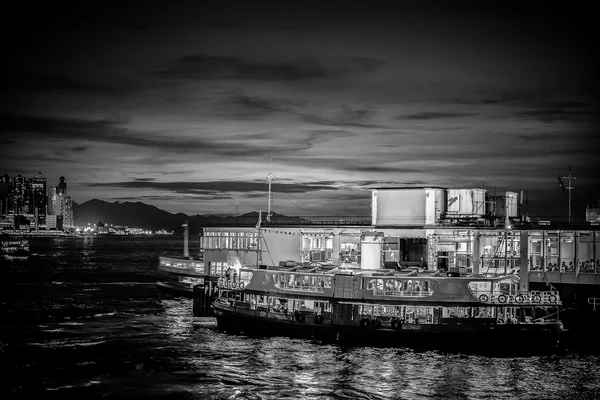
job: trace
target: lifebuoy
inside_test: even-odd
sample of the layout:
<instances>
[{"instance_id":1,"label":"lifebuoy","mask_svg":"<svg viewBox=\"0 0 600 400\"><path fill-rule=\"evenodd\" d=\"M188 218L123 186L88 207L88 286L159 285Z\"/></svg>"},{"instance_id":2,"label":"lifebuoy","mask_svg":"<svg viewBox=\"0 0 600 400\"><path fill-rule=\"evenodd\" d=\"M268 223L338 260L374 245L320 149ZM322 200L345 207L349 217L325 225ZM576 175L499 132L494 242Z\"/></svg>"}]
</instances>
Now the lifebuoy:
<instances>
[{"instance_id":1,"label":"lifebuoy","mask_svg":"<svg viewBox=\"0 0 600 400\"><path fill-rule=\"evenodd\" d=\"M238 284L238 288L239 290L243 290L245 286L244 282L239 282Z\"/></svg>"},{"instance_id":2,"label":"lifebuoy","mask_svg":"<svg viewBox=\"0 0 600 400\"><path fill-rule=\"evenodd\" d=\"M556 303L557 299L555 295L550 295L548 298L549 302L553 304Z\"/></svg>"},{"instance_id":3,"label":"lifebuoy","mask_svg":"<svg viewBox=\"0 0 600 400\"><path fill-rule=\"evenodd\" d=\"M488 295L485 294L481 294L479 297L479 299L480 301L485 303L488 302L489 298Z\"/></svg>"},{"instance_id":4,"label":"lifebuoy","mask_svg":"<svg viewBox=\"0 0 600 400\"><path fill-rule=\"evenodd\" d=\"M507 296L503 294L502 294L498 296L498 299L497 297L499 303L506 303L507 299Z\"/></svg>"},{"instance_id":5,"label":"lifebuoy","mask_svg":"<svg viewBox=\"0 0 600 400\"><path fill-rule=\"evenodd\" d=\"M376 329L380 328L381 326L381 320L380 320L377 318L376 318L371 321L371 328Z\"/></svg>"},{"instance_id":6,"label":"lifebuoy","mask_svg":"<svg viewBox=\"0 0 600 400\"><path fill-rule=\"evenodd\" d=\"M362 320L361 318L360 325L362 327L366 327L370 326L370 320L367 318L363 318Z\"/></svg>"},{"instance_id":7,"label":"lifebuoy","mask_svg":"<svg viewBox=\"0 0 600 400\"><path fill-rule=\"evenodd\" d=\"M223 286L223 278L219 278L217 284L218 282L218 286L220 287Z\"/></svg>"},{"instance_id":8,"label":"lifebuoy","mask_svg":"<svg viewBox=\"0 0 600 400\"><path fill-rule=\"evenodd\" d=\"M299 323L304 323L306 318L305 315L297 311L295 314L295 320Z\"/></svg>"},{"instance_id":9,"label":"lifebuoy","mask_svg":"<svg viewBox=\"0 0 600 400\"><path fill-rule=\"evenodd\" d=\"M396 330L402 327L401 326L400 320L396 319L393 319L391 323L391 325L392 329Z\"/></svg>"},{"instance_id":10,"label":"lifebuoy","mask_svg":"<svg viewBox=\"0 0 600 400\"><path fill-rule=\"evenodd\" d=\"M540 303L541 301L541 296L537 295L534 295L532 299L532 302L535 303Z\"/></svg>"},{"instance_id":11,"label":"lifebuoy","mask_svg":"<svg viewBox=\"0 0 600 400\"><path fill-rule=\"evenodd\" d=\"M515 298L515 302L520 303L518 304L523 303L524 299L525 298L521 295L517 295Z\"/></svg>"},{"instance_id":12,"label":"lifebuoy","mask_svg":"<svg viewBox=\"0 0 600 400\"><path fill-rule=\"evenodd\" d=\"M323 322L323 316L321 315L316 315L314 319L315 324L322 324Z\"/></svg>"},{"instance_id":13,"label":"lifebuoy","mask_svg":"<svg viewBox=\"0 0 600 400\"><path fill-rule=\"evenodd\" d=\"M230 283L230 287L231 289L235 289L237 286L237 282L235 281L231 281Z\"/></svg>"}]
</instances>

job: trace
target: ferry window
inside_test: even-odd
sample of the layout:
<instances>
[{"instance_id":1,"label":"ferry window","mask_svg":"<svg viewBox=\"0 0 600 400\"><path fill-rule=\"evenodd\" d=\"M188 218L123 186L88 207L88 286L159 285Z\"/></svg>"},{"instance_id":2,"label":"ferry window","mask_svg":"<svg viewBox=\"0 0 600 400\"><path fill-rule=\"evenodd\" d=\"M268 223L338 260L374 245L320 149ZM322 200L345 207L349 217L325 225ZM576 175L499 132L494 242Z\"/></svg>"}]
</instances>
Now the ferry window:
<instances>
[{"instance_id":1,"label":"ferry window","mask_svg":"<svg viewBox=\"0 0 600 400\"><path fill-rule=\"evenodd\" d=\"M240 280L247 282L248 282L251 280L253 273L250 271L240 271Z\"/></svg>"},{"instance_id":2,"label":"ferry window","mask_svg":"<svg viewBox=\"0 0 600 400\"><path fill-rule=\"evenodd\" d=\"M457 252L469 252L469 244L471 243L464 242L460 242L458 243L457 244Z\"/></svg>"},{"instance_id":3,"label":"ferry window","mask_svg":"<svg viewBox=\"0 0 600 400\"><path fill-rule=\"evenodd\" d=\"M546 266L548 270L553 271L559 271L558 248L558 236L556 232L548 232L546 239L545 248L545 256Z\"/></svg>"},{"instance_id":4,"label":"ferry window","mask_svg":"<svg viewBox=\"0 0 600 400\"><path fill-rule=\"evenodd\" d=\"M573 232L562 232L560 236L560 253L559 251L561 261L560 268L561 272L575 272L574 255L574 236Z\"/></svg>"},{"instance_id":5,"label":"ferry window","mask_svg":"<svg viewBox=\"0 0 600 400\"><path fill-rule=\"evenodd\" d=\"M594 273L595 265L593 247L593 236L594 232L580 232L577 238L576 255L577 253L577 265L579 273Z\"/></svg>"},{"instance_id":6,"label":"ferry window","mask_svg":"<svg viewBox=\"0 0 600 400\"><path fill-rule=\"evenodd\" d=\"M381 279L377 279L376 285L377 283L377 289L379 290L383 290L384 288L383 284L383 280Z\"/></svg>"},{"instance_id":7,"label":"ferry window","mask_svg":"<svg viewBox=\"0 0 600 400\"><path fill-rule=\"evenodd\" d=\"M375 281L374 279L370 279L369 281L368 279L367 290L373 290L375 285Z\"/></svg>"}]
</instances>

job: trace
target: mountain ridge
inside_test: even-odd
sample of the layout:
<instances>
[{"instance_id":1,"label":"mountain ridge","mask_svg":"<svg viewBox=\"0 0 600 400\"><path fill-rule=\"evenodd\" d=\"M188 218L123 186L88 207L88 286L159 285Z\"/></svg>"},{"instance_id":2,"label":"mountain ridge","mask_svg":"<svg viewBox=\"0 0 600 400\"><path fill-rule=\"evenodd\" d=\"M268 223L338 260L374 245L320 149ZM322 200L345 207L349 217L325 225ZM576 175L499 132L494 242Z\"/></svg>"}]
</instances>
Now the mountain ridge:
<instances>
[{"instance_id":1,"label":"mountain ridge","mask_svg":"<svg viewBox=\"0 0 600 400\"><path fill-rule=\"evenodd\" d=\"M187 219L189 228L191 234L199 233L202 226L220 224L231 225L241 221L246 224L257 222L259 213L255 211L238 216L222 216L210 214L197 214L192 216L182 213L174 214L154 206L139 201L135 202L124 202L116 201L112 203L97 199L93 199L73 206L73 210L75 225L80 226L101 222L107 224L120 225L151 230L163 229L177 233L183 232L182 226ZM280 214L272 213L276 217L289 218Z\"/></svg>"}]
</instances>

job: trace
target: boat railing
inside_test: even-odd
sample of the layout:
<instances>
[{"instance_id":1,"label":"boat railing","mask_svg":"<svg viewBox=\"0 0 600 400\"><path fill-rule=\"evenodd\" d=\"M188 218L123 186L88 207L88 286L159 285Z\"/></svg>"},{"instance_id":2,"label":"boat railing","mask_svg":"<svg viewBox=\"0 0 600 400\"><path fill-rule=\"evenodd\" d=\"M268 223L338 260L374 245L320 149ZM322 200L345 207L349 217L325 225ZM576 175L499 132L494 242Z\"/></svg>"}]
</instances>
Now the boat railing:
<instances>
[{"instance_id":1,"label":"boat railing","mask_svg":"<svg viewBox=\"0 0 600 400\"><path fill-rule=\"evenodd\" d=\"M428 297L433 295L433 291L429 290L417 290L419 291L411 290L391 290L373 289L373 294L376 296L381 296L404 297L414 297L418 298L423 297Z\"/></svg>"},{"instance_id":2,"label":"boat railing","mask_svg":"<svg viewBox=\"0 0 600 400\"><path fill-rule=\"evenodd\" d=\"M507 293L499 291L480 291L474 290L473 294L480 302L489 304L504 305L549 305L553 306L562 304L558 291L521 291L507 292Z\"/></svg>"},{"instance_id":3,"label":"boat railing","mask_svg":"<svg viewBox=\"0 0 600 400\"><path fill-rule=\"evenodd\" d=\"M275 284L275 287L285 291L295 291L313 293L324 293L323 288L325 286L315 285L290 284L286 282L280 282Z\"/></svg>"}]
</instances>

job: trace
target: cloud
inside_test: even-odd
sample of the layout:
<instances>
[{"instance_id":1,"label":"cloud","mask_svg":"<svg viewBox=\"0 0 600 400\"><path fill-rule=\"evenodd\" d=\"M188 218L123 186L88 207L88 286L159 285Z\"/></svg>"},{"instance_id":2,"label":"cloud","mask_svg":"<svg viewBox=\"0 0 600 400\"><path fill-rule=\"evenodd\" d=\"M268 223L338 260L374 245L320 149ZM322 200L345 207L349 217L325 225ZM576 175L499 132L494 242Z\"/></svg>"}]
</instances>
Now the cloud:
<instances>
[{"instance_id":1,"label":"cloud","mask_svg":"<svg viewBox=\"0 0 600 400\"><path fill-rule=\"evenodd\" d=\"M156 178L134 178L133 177L134 181L141 182L151 182L156 180Z\"/></svg>"},{"instance_id":2,"label":"cloud","mask_svg":"<svg viewBox=\"0 0 600 400\"><path fill-rule=\"evenodd\" d=\"M83 152L85 151L90 147L86 146L74 146L76 147L71 147L70 150L76 152Z\"/></svg>"},{"instance_id":3,"label":"cloud","mask_svg":"<svg viewBox=\"0 0 600 400\"><path fill-rule=\"evenodd\" d=\"M532 134L524 134L516 135L517 138L522 140L526 142L547 142L553 140L555 140L561 138L561 135L560 135L556 133L552 134L548 133L534 133Z\"/></svg>"},{"instance_id":4,"label":"cloud","mask_svg":"<svg viewBox=\"0 0 600 400\"><path fill-rule=\"evenodd\" d=\"M86 77L76 75L76 73L66 74L54 72L24 72L18 71L13 73L13 78L6 81L6 90L12 91L18 93L33 93L64 92L92 94L119 95L132 93L139 90L142 87L132 79L115 73L106 73L94 75L90 75Z\"/></svg>"},{"instance_id":5,"label":"cloud","mask_svg":"<svg viewBox=\"0 0 600 400\"><path fill-rule=\"evenodd\" d=\"M177 193L204 195L216 193L231 192L264 192L266 187L266 181L217 181L195 182L159 182L135 180L131 181L102 183L88 183L84 186L93 187L108 187L138 189L154 189L171 191ZM320 183L300 183L302 184L277 182L272 185L272 192L289 193L303 193L324 190L336 190L334 182Z\"/></svg>"},{"instance_id":6,"label":"cloud","mask_svg":"<svg viewBox=\"0 0 600 400\"><path fill-rule=\"evenodd\" d=\"M98 135L117 134L123 134L127 132L126 128L118 126L121 122L108 120L88 120L73 118L55 118L10 114L0 115L0 133L28 133L51 134L56 138L98 137Z\"/></svg>"},{"instance_id":7,"label":"cloud","mask_svg":"<svg viewBox=\"0 0 600 400\"><path fill-rule=\"evenodd\" d=\"M563 102L548 102L535 104L522 110L514 112L514 115L519 118L533 119L549 123L562 121L573 122L598 121L598 110L586 103L574 101L565 101Z\"/></svg>"},{"instance_id":8,"label":"cloud","mask_svg":"<svg viewBox=\"0 0 600 400\"><path fill-rule=\"evenodd\" d=\"M476 113L464 112L420 112L416 113L397 116L393 119L400 120L429 120L438 119L459 118L473 116L477 115Z\"/></svg>"},{"instance_id":9,"label":"cloud","mask_svg":"<svg viewBox=\"0 0 600 400\"><path fill-rule=\"evenodd\" d=\"M237 95L235 96L230 96L221 103L226 106L233 106L233 109L226 109L227 116L238 117L262 117L279 112L288 112L290 108L291 102L282 99L276 100L271 100L263 97L243 95Z\"/></svg>"},{"instance_id":10,"label":"cloud","mask_svg":"<svg viewBox=\"0 0 600 400\"><path fill-rule=\"evenodd\" d=\"M384 61L366 57L350 57L346 56L323 58L304 57L286 61L251 61L241 57L232 57L201 54L197 55L186 55L172 61L170 68L155 71L155 75L161 78L168 79L200 80L209 79L221 79L298 82L310 80L331 79L337 79L350 75L370 72L384 65Z\"/></svg>"},{"instance_id":11,"label":"cloud","mask_svg":"<svg viewBox=\"0 0 600 400\"><path fill-rule=\"evenodd\" d=\"M0 115L0 134L22 134L37 138L66 140L73 139L134 146L165 151L182 152L186 153L192 151L212 155L244 157L249 156L255 157L291 153L309 149L315 140L323 140L324 136L320 133L310 132L299 132L293 137L282 137L274 136L274 140L264 142L256 141L250 141L243 135L226 138L210 138L203 136L188 137L182 135L175 140L177 133L138 131L123 126L126 122L114 120L89 120L73 118L54 118L8 114Z\"/></svg>"}]
</instances>

